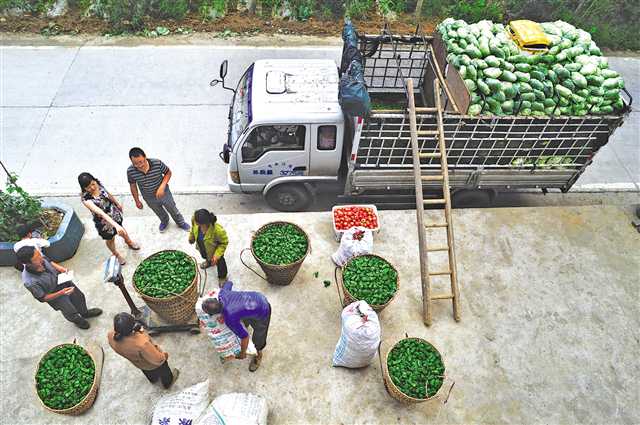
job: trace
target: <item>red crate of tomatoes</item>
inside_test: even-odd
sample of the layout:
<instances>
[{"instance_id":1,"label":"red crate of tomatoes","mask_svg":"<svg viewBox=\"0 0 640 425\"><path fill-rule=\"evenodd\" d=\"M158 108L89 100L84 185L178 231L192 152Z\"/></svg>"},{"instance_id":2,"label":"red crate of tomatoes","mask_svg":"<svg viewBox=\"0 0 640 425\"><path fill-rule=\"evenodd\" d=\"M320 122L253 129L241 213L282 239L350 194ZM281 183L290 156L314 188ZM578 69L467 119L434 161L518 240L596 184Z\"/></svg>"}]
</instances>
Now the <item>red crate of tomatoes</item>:
<instances>
[{"instance_id":1,"label":"red crate of tomatoes","mask_svg":"<svg viewBox=\"0 0 640 425\"><path fill-rule=\"evenodd\" d=\"M378 232L380 228L378 212L375 205L342 205L332 207L332 217L334 230L337 240L339 241L343 233L350 228L359 226L370 229L374 232Z\"/></svg>"}]
</instances>

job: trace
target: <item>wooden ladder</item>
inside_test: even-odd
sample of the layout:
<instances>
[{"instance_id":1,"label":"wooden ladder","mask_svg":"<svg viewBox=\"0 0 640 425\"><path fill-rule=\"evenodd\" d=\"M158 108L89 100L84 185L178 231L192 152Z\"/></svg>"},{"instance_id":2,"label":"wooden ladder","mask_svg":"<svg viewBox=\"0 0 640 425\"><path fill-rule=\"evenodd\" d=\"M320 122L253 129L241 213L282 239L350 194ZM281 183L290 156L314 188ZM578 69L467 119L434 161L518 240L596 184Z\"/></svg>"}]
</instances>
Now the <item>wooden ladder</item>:
<instances>
[{"instance_id":1,"label":"wooden ladder","mask_svg":"<svg viewBox=\"0 0 640 425\"><path fill-rule=\"evenodd\" d=\"M408 111L409 116L416 199L416 209L418 229L423 308L423 320L426 326L430 326L432 322L432 301L452 299L453 314L455 321L460 321L459 300L459 290L457 282L457 275L451 209L448 168L444 135L443 116L440 87L440 81L434 80L435 108L415 108L413 80L407 78L408 106ZM436 117L436 131L417 131L416 111L427 113L434 113ZM425 224L424 205L444 205L444 222ZM430 271L428 254L437 252L446 252L448 256L448 269L444 270ZM443 198L433 199L424 199L422 187L423 182L442 182ZM432 294L432 280L433 276L449 276L452 293ZM422 175L420 159L440 158L440 175ZM427 242L427 230L446 229L446 245L438 246L429 246ZM438 145L438 152L430 153L421 153L418 143L418 136L434 138Z\"/></svg>"}]
</instances>

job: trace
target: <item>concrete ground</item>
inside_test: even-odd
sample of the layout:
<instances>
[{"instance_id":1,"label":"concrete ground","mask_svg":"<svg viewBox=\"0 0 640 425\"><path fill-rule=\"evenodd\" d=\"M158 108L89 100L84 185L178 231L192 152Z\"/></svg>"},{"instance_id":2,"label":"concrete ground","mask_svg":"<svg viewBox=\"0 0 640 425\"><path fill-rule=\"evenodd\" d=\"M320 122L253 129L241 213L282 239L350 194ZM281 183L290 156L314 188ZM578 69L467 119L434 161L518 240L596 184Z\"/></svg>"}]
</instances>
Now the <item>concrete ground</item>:
<instances>
[{"instance_id":1,"label":"concrete ground","mask_svg":"<svg viewBox=\"0 0 640 425\"><path fill-rule=\"evenodd\" d=\"M7 37L0 42L0 157L10 169L20 175L20 184L34 194L68 194L77 192L76 176L83 171L91 171L115 192L128 190L125 175L128 148L137 145L143 147L150 156L162 158L175 172L171 183L176 191L227 191L226 166L217 158L227 134L227 116L231 93L218 87L210 87L208 82L217 77L220 62L229 59L228 85L233 87L250 63L261 58L326 58L339 60L341 49L340 38L264 37L229 40L191 37L162 39L153 41L127 38L42 40ZM573 188L587 190L640 190L639 114L634 110L605 147L601 150ZM623 75L628 89L637 102L640 97L640 60L636 57L610 57L611 67Z\"/></svg>"},{"instance_id":2,"label":"concrete ground","mask_svg":"<svg viewBox=\"0 0 640 425\"><path fill-rule=\"evenodd\" d=\"M374 252L385 257L400 270L400 292L380 317L385 348L407 335L428 339L442 352L449 377L456 384L446 405L438 401L409 406L396 403L383 388L377 356L369 367L357 371L331 367L331 357L340 333L339 305L335 284L325 289L321 281L333 278L334 267L328 255L336 250L329 213L220 215L219 219L231 237L226 257L236 289L262 290L273 305L273 319L263 365L254 375L248 371L248 360L219 364L209 343L203 335L169 334L155 338L170 354L170 363L182 370L175 389L182 389L208 378L212 397L231 391L255 392L268 398L270 424L339 423L552 423L632 424L640 422L638 343L640 339L639 267L640 237L630 226L631 212L620 206L584 207L509 208L455 210L454 217L461 298L462 322L453 321L450 303L439 300L434 310L434 325L428 328L422 325L415 211L382 211L382 230L375 238ZM85 332L64 321L60 314L36 302L22 286L14 268L0 269L0 319L2 335L0 342L0 422L8 424L141 424L149 422L151 407L165 391L148 383L142 374L112 352L105 340L113 315L127 308L116 287L101 282L101 264L108 251L83 213L86 232L77 255L64 265L74 270L91 306L101 306L106 314L92 321L92 328ZM75 340L95 340L106 348L101 388L94 406L81 417L54 416L40 407L33 389L33 376L38 359L51 345ZM249 245L251 233L264 223L281 219L299 223L311 236L312 252L290 286L274 288L240 265L238 252ZM157 234L156 220L147 216L128 217L126 225L142 246L140 253L126 252L125 277L129 285L136 264L151 253L172 247L196 255L185 234L174 226L165 234Z\"/></svg>"}]
</instances>

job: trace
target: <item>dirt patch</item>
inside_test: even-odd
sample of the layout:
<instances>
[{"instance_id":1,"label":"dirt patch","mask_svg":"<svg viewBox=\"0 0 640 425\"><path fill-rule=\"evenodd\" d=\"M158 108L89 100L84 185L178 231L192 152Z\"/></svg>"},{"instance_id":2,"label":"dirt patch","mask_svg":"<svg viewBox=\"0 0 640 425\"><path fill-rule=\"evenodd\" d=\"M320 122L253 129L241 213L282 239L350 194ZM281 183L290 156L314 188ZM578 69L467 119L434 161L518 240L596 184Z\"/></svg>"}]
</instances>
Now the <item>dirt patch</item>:
<instances>
[{"instance_id":1,"label":"dirt patch","mask_svg":"<svg viewBox=\"0 0 640 425\"><path fill-rule=\"evenodd\" d=\"M43 212L41 218L43 225L37 228L37 230L42 236L42 238L47 239L55 235L56 234L63 219L64 215L63 213L55 209L51 208L43 209Z\"/></svg>"},{"instance_id":2,"label":"dirt patch","mask_svg":"<svg viewBox=\"0 0 640 425\"><path fill-rule=\"evenodd\" d=\"M147 18L144 26L150 30L160 26L170 29L173 34L180 28L188 28L197 32L210 32L221 33L226 37L232 37L237 35L286 34L320 36L340 36L343 24L341 20L332 20L326 21L313 18L303 22L283 19L266 19L257 15L252 15L246 12L231 13L223 18L213 21L203 21L199 14L195 13L188 14L185 18L179 21ZM109 32L109 25L104 21L98 18L84 16L77 11L72 10L65 15L54 19L26 14L19 17L5 17L0 20L0 32L11 33L38 33L46 35L74 34L105 34ZM366 19L354 20L354 25L360 33L379 33L384 26L384 19L380 14L372 13ZM390 23L390 29L395 33L411 33L415 31L415 21L413 15L400 15L396 21ZM424 19L419 22L425 33L432 32L437 22Z\"/></svg>"}]
</instances>

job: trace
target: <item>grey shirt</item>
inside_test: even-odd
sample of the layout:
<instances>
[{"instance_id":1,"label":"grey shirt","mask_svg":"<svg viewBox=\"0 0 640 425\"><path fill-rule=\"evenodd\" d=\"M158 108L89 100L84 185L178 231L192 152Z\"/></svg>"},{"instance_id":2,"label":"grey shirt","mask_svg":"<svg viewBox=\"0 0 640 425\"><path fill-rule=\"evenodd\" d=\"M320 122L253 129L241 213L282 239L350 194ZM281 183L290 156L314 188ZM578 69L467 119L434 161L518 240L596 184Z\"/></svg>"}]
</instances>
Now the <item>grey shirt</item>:
<instances>
[{"instance_id":1,"label":"grey shirt","mask_svg":"<svg viewBox=\"0 0 640 425\"><path fill-rule=\"evenodd\" d=\"M56 292L58 287L57 277L59 273L54 269L49 260L45 256L44 261L45 270L42 272L37 272L30 269L30 267L25 267L22 273L22 277L24 285L38 301L45 302L44 297L48 294Z\"/></svg>"},{"instance_id":2,"label":"grey shirt","mask_svg":"<svg viewBox=\"0 0 640 425\"><path fill-rule=\"evenodd\" d=\"M136 168L132 165L127 168L127 179L130 184L136 184L142 194L143 198L155 199L155 194L169 168L159 159L147 158L149 165L149 169L146 174Z\"/></svg>"}]
</instances>

